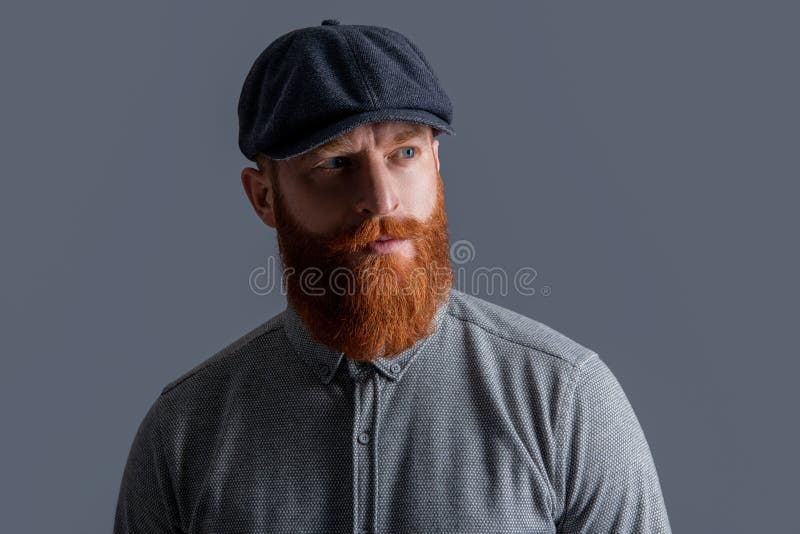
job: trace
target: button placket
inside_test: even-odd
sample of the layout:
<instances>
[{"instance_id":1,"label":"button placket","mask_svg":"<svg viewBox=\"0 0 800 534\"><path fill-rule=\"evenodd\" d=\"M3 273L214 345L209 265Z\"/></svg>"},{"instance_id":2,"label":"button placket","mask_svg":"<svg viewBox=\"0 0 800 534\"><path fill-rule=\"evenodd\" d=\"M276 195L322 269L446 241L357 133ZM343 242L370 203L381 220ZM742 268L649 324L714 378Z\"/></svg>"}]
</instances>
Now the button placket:
<instances>
[{"instance_id":1,"label":"button placket","mask_svg":"<svg viewBox=\"0 0 800 534\"><path fill-rule=\"evenodd\" d=\"M357 532L362 531L368 531L373 523L374 501L375 496L374 479L374 448L370 442L373 440L372 431L374 424L374 409L377 373L373 369L365 370L363 379L355 380L353 389L355 414L353 419L354 423L352 448L353 460L353 530Z\"/></svg>"}]
</instances>

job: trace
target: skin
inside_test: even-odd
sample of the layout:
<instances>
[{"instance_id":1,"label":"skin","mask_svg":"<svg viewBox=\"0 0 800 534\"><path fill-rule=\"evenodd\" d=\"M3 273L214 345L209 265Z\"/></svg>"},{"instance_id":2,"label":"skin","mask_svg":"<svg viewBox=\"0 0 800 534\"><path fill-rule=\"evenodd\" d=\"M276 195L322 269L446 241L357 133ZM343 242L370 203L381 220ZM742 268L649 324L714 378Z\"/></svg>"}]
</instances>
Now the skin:
<instances>
[{"instance_id":1,"label":"skin","mask_svg":"<svg viewBox=\"0 0 800 534\"><path fill-rule=\"evenodd\" d=\"M241 173L241 181L248 198L259 218L269 227L276 228L273 180L277 179L288 210L307 232L322 234L344 228L355 228L366 219L373 218L412 216L425 221L434 209L436 194L436 183L440 166L438 155L439 141L433 137L429 127L400 121L369 123L358 127L337 138L335 142L347 142L350 146L330 150L324 145L308 153L285 160L264 161L260 169L245 167ZM417 136L401 142L393 142L396 135L415 126L420 130ZM414 253L413 241L405 241L396 253L411 257Z\"/></svg>"}]
</instances>

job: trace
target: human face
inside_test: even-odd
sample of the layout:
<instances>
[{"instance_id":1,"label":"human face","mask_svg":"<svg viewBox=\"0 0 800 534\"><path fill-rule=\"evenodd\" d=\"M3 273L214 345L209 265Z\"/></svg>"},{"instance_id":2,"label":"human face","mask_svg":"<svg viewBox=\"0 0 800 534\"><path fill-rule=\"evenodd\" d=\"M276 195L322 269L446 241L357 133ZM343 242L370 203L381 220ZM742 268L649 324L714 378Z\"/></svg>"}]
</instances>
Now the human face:
<instances>
[{"instance_id":1,"label":"human face","mask_svg":"<svg viewBox=\"0 0 800 534\"><path fill-rule=\"evenodd\" d=\"M329 167L345 171L320 178L312 171L308 174L282 174L270 193L270 213L259 212L267 224L276 227L287 289L287 298L319 341L346 353L349 358L365 361L381 355L391 358L429 333L433 314L446 297L452 280L442 178L438 172L438 155L431 139L423 137L428 146L417 152L420 142L417 138L397 139L404 129L383 131L396 146L383 147L379 166L369 158L377 158L374 146L367 145L363 162L355 145L346 156L331 156L326 152L312 156L310 168ZM383 233L403 239L392 251L376 250L368 245ZM425 160L429 166L422 164L412 172L404 164L393 161L399 155L412 160L428 147L432 147ZM328 202L320 191L334 191L349 210ZM311 269L321 275L311 288L304 276ZM342 268L353 277L346 280L348 291L340 292ZM347 192L347 179L352 183L378 184ZM433 193L426 197L428 173L433 173ZM315 202L325 205L325 216L308 207ZM301 187L293 187L291 195L284 191L292 179L301 182ZM314 216L311 226L296 213ZM315 200L293 205L300 197ZM372 134L373 141L381 136ZM247 193L253 199L252 189Z\"/></svg>"},{"instance_id":2,"label":"human face","mask_svg":"<svg viewBox=\"0 0 800 534\"><path fill-rule=\"evenodd\" d=\"M436 182L439 168L438 153L439 141L433 138L429 127L411 122L379 122L360 126L327 144L301 156L278 162L281 190L291 214L308 232L322 236L344 229L354 229L366 219L399 218L409 217L424 220L432 213L436 197ZM413 243L407 240L386 248L409 259L413 254ZM373 251L379 253L376 245Z\"/></svg>"}]
</instances>

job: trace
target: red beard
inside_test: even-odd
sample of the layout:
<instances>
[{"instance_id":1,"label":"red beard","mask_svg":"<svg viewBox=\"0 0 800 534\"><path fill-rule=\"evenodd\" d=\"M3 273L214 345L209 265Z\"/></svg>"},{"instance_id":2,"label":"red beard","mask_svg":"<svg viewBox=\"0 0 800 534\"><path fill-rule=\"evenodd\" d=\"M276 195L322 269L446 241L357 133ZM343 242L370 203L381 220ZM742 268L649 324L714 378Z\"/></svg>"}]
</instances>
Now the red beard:
<instances>
[{"instance_id":1,"label":"red beard","mask_svg":"<svg viewBox=\"0 0 800 534\"><path fill-rule=\"evenodd\" d=\"M437 173L437 198L433 213L426 222L413 218L389 218L365 220L356 230L334 232L324 235L312 234L301 228L287 210L279 189L275 188L275 214L277 234L288 301L301 317L310 333L318 341L356 361L370 361L381 356L390 358L409 348L417 341L433 333L435 312L447 299L452 282L442 176ZM410 260L398 252L378 255L365 253L366 244L378 238L382 233L413 242L414 255Z\"/></svg>"}]
</instances>

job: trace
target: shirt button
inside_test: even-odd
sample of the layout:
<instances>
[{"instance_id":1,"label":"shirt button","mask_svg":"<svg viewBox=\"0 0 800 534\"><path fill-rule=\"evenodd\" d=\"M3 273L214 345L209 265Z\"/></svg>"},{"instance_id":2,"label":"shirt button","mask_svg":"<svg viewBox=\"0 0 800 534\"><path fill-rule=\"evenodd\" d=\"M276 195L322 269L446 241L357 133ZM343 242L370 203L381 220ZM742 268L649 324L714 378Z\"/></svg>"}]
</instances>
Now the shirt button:
<instances>
[{"instance_id":1,"label":"shirt button","mask_svg":"<svg viewBox=\"0 0 800 534\"><path fill-rule=\"evenodd\" d=\"M330 369L328 365L326 364L321 364L319 368L321 375L325 376L326 378L329 373Z\"/></svg>"},{"instance_id":2,"label":"shirt button","mask_svg":"<svg viewBox=\"0 0 800 534\"><path fill-rule=\"evenodd\" d=\"M400 364L396 363L395 363L390 366L390 369L393 374L397 374L400 372L401 368Z\"/></svg>"},{"instance_id":3,"label":"shirt button","mask_svg":"<svg viewBox=\"0 0 800 534\"><path fill-rule=\"evenodd\" d=\"M366 444L368 443L370 438L368 433L366 432L361 432L358 437L358 441L362 444Z\"/></svg>"}]
</instances>

